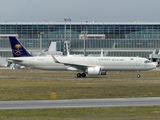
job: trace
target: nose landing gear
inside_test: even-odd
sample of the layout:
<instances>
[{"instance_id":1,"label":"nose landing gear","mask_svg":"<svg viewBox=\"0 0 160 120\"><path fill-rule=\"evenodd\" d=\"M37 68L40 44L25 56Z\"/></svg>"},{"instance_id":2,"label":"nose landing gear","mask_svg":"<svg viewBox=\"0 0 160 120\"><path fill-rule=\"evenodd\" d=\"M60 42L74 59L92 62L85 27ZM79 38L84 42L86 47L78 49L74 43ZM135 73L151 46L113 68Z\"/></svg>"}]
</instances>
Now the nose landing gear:
<instances>
[{"instance_id":1,"label":"nose landing gear","mask_svg":"<svg viewBox=\"0 0 160 120\"><path fill-rule=\"evenodd\" d=\"M140 72L141 71L137 71L138 73L137 78L140 78L141 77Z\"/></svg>"}]
</instances>

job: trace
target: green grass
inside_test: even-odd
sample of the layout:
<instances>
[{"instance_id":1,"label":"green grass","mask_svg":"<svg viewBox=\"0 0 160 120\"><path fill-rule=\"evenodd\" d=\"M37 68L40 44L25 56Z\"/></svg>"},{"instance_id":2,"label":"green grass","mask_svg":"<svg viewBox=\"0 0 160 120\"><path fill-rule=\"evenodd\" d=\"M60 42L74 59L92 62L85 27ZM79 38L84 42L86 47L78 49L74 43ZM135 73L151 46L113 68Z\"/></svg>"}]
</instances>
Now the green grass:
<instances>
[{"instance_id":1,"label":"green grass","mask_svg":"<svg viewBox=\"0 0 160 120\"><path fill-rule=\"evenodd\" d=\"M53 120L62 119L73 120L82 119L91 120L89 119L98 120L133 120L137 119L138 120L142 119L147 120L158 120L160 117L160 107L118 107L114 108L80 108L76 109L74 108L56 109L42 109L24 110L0 110L0 119L4 119L29 120Z\"/></svg>"},{"instance_id":2,"label":"green grass","mask_svg":"<svg viewBox=\"0 0 160 120\"><path fill-rule=\"evenodd\" d=\"M50 92L57 92L57 99L63 99L96 98L116 98L139 97L160 97L160 76L159 71L151 71L141 72L141 79L136 78L137 72L128 72L130 71L122 72L109 72L107 76L88 76L85 78L76 78L76 73L71 72L53 71L31 70L0 70L0 76L7 76L11 78L0 78L0 100L35 100L42 99L40 100L50 99ZM49 109L43 109L21 110L0 110L0 120L58 120L62 119L69 120L85 119L88 120L92 119L95 120L129 120L141 119L148 120L156 120L160 118L160 106L155 106L157 107L151 106L153 107L126 107L104 108L81 108Z\"/></svg>"},{"instance_id":3,"label":"green grass","mask_svg":"<svg viewBox=\"0 0 160 120\"><path fill-rule=\"evenodd\" d=\"M112 98L143 97L156 97L160 96L160 76L158 71L146 72L141 72L142 77L140 79L136 78L136 72L109 72L108 76L87 76L87 78L76 78L76 73L70 72L56 72L52 71L32 70L1 70L0 73L1 76L22 76L19 78L1 78L0 81L0 100L33 100L31 99L37 100L41 99L42 100L46 99L50 99L50 93L52 92L56 92L57 94L57 99L69 99L102 98ZM35 78L35 77L40 76L44 78ZM27 77L30 76L29 78L24 78L22 77Z\"/></svg>"}]
</instances>

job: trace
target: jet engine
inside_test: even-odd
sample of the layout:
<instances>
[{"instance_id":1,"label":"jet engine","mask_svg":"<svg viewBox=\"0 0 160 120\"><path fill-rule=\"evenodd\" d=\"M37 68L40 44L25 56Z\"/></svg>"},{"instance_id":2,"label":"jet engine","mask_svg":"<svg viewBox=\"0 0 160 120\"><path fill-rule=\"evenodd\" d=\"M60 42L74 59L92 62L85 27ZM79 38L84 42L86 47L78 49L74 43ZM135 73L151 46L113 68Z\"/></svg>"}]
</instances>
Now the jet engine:
<instances>
[{"instance_id":1,"label":"jet engine","mask_svg":"<svg viewBox=\"0 0 160 120\"><path fill-rule=\"evenodd\" d=\"M101 71L101 68L99 67L88 67L87 72L88 70L88 75L106 75L108 73L105 71Z\"/></svg>"},{"instance_id":2,"label":"jet engine","mask_svg":"<svg viewBox=\"0 0 160 120\"><path fill-rule=\"evenodd\" d=\"M99 75L107 75L107 71L101 71L101 74Z\"/></svg>"}]
</instances>

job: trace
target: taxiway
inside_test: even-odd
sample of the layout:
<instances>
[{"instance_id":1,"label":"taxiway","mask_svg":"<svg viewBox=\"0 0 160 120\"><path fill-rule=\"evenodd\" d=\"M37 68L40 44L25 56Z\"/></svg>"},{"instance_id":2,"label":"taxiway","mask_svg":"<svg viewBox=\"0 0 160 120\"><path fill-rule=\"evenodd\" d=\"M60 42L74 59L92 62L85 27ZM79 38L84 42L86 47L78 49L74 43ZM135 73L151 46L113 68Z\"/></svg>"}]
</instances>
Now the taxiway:
<instances>
[{"instance_id":1,"label":"taxiway","mask_svg":"<svg viewBox=\"0 0 160 120\"><path fill-rule=\"evenodd\" d=\"M34 109L59 108L79 108L96 107L122 107L139 106L160 106L160 97L147 97L145 98L117 98L111 99L113 98L107 99L81 99L63 100L34 100L16 101L0 101L0 109Z\"/></svg>"}]
</instances>

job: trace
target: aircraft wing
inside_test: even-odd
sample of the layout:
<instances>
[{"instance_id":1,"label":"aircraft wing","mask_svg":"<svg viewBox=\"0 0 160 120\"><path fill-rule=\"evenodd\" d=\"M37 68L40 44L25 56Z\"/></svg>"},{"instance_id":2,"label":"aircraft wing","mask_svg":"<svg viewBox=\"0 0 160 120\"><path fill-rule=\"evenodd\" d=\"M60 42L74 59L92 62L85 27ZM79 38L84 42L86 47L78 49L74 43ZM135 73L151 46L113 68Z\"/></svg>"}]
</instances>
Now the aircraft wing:
<instances>
[{"instance_id":1,"label":"aircraft wing","mask_svg":"<svg viewBox=\"0 0 160 120\"><path fill-rule=\"evenodd\" d=\"M88 67L93 67L93 66L82 64L67 63L58 61L52 54L52 57L56 64L57 63L67 65L74 67L78 69L84 70L85 69Z\"/></svg>"}]
</instances>

